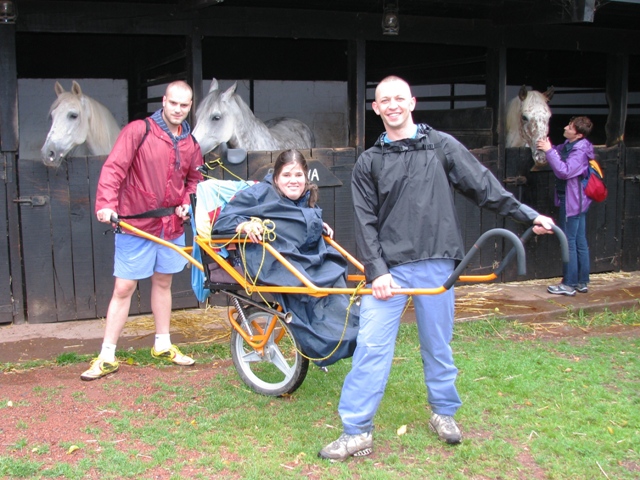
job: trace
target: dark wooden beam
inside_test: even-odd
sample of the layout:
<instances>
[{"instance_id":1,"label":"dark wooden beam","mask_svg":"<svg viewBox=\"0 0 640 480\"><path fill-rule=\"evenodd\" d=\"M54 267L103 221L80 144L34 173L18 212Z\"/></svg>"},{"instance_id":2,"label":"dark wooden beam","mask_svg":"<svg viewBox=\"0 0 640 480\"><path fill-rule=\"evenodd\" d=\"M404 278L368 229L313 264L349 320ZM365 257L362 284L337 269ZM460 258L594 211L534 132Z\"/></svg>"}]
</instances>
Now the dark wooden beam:
<instances>
[{"instance_id":1,"label":"dark wooden beam","mask_svg":"<svg viewBox=\"0 0 640 480\"><path fill-rule=\"evenodd\" d=\"M16 152L18 149L18 107L17 84L16 47L16 32L15 25L11 24L0 24L0 152Z\"/></svg>"},{"instance_id":2,"label":"dark wooden beam","mask_svg":"<svg viewBox=\"0 0 640 480\"><path fill-rule=\"evenodd\" d=\"M532 48L551 50L565 50L574 48L567 39L578 49L586 51L632 53L640 53L640 31L617 28L598 28L593 25L547 25L543 28L530 28L524 33L522 25L495 25L491 21L428 17L401 16L401 34L395 37L383 36L379 14L309 10L289 10L262 8L212 8L194 12L168 8L165 4L112 3L56 1L35 1L21 3L17 26L19 32L76 33L162 35L189 35L195 26L206 37L285 38L384 41L401 43L406 42L517 48Z\"/></svg>"},{"instance_id":3,"label":"dark wooden beam","mask_svg":"<svg viewBox=\"0 0 640 480\"><path fill-rule=\"evenodd\" d=\"M486 77L487 78L486 89L487 106L493 110L493 124L492 128L493 136L493 145L497 145L504 150L506 134L506 101L507 69L506 50L503 46L502 48L488 49L486 66L487 70ZM499 158L504 158L504 152L500 152Z\"/></svg>"},{"instance_id":4,"label":"dark wooden beam","mask_svg":"<svg viewBox=\"0 0 640 480\"><path fill-rule=\"evenodd\" d=\"M191 126L195 125L195 114L197 107L202 99L203 85L202 76L203 78L202 55L202 37L197 29L189 35L186 40L186 65L187 81L193 90L193 101L189 119Z\"/></svg>"},{"instance_id":5,"label":"dark wooden beam","mask_svg":"<svg viewBox=\"0 0 640 480\"><path fill-rule=\"evenodd\" d=\"M497 24L510 25L528 25L532 28L536 25L545 25L594 22L595 7L595 0L550 1L539 1L525 5L505 5L500 11L496 17L495 21Z\"/></svg>"},{"instance_id":6,"label":"dark wooden beam","mask_svg":"<svg viewBox=\"0 0 640 480\"><path fill-rule=\"evenodd\" d=\"M205 8L219 4L225 0L180 0L179 4L181 8L189 10L195 10Z\"/></svg>"}]
</instances>

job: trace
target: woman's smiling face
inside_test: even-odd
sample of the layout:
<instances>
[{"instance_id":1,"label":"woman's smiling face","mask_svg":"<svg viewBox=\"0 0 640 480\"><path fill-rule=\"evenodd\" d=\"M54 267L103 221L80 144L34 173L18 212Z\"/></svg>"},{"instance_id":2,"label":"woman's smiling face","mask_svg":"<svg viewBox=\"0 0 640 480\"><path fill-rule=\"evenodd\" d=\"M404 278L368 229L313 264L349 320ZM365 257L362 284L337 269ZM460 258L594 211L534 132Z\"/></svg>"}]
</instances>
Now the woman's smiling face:
<instances>
[{"instance_id":1,"label":"woman's smiling face","mask_svg":"<svg viewBox=\"0 0 640 480\"><path fill-rule=\"evenodd\" d=\"M304 171L300 165L294 161L289 164L284 166L277 177L274 180L275 184L283 195L292 200L298 200L302 195L305 190L306 178Z\"/></svg>"}]
</instances>

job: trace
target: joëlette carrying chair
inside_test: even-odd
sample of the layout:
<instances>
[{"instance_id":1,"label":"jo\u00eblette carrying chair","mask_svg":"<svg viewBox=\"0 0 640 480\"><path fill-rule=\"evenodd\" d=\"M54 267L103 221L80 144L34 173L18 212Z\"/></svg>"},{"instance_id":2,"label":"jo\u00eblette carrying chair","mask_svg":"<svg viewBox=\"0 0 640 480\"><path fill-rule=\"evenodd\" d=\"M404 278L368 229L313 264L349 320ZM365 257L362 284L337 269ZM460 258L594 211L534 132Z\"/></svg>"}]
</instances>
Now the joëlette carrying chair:
<instances>
[{"instance_id":1,"label":"jo\u00eblette carrying chair","mask_svg":"<svg viewBox=\"0 0 640 480\"><path fill-rule=\"evenodd\" d=\"M202 301L212 292L221 292L230 298L229 319L231 326L231 352L233 361L240 377L253 390L264 395L279 396L292 393L301 385L306 376L309 360L290 326L291 314L283 311L279 305L264 299L263 294L304 294L314 296L341 294L355 297L372 293L371 288L364 288L364 266L327 235L324 240L344 256L360 273L348 276L346 281L354 286L339 288L318 286L300 272L268 242L263 241L264 253L277 259L299 282L298 286L258 285L243 273L241 252L246 240L238 235L210 236L211 227L218 213L237 191L249 187L253 182L209 179L198 186L194 212L194 243L192 247L181 248L139 230L116 218L111 220L120 227L177 250L194 266L192 280L195 295ZM446 282L441 287L418 289L395 289L393 294L420 295L440 294L452 287L456 281L467 282L488 282L496 279L514 255L517 257L519 276L525 273L525 255L523 243L533 233L530 227L521 238L506 229L494 229L484 233L473 246ZM461 275L465 268L487 239L496 236L501 236L512 244L513 248L494 272L486 275ZM563 262L568 262L568 250L566 238L560 229L554 226L553 230L560 242Z\"/></svg>"}]
</instances>

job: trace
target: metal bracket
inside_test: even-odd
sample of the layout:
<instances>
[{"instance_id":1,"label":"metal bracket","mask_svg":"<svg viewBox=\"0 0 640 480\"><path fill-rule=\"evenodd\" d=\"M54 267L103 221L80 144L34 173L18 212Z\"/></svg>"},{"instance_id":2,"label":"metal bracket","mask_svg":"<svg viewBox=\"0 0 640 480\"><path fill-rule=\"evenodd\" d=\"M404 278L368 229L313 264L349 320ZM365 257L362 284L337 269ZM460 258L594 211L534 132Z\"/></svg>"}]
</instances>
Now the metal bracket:
<instances>
[{"instance_id":1,"label":"metal bracket","mask_svg":"<svg viewBox=\"0 0 640 480\"><path fill-rule=\"evenodd\" d=\"M514 177L508 177L503 180L504 184L520 186L521 185L526 185L527 183L527 178L524 176L518 176Z\"/></svg>"},{"instance_id":2,"label":"metal bracket","mask_svg":"<svg viewBox=\"0 0 640 480\"><path fill-rule=\"evenodd\" d=\"M629 180L633 182L634 183L639 183L640 181L640 174L636 175L628 176L623 177L623 180Z\"/></svg>"},{"instance_id":3,"label":"metal bracket","mask_svg":"<svg viewBox=\"0 0 640 480\"><path fill-rule=\"evenodd\" d=\"M47 204L49 200L49 196L41 195L32 195L34 196L20 197L13 199L13 202L18 204L25 205L31 205L32 207L37 206L43 206Z\"/></svg>"}]
</instances>

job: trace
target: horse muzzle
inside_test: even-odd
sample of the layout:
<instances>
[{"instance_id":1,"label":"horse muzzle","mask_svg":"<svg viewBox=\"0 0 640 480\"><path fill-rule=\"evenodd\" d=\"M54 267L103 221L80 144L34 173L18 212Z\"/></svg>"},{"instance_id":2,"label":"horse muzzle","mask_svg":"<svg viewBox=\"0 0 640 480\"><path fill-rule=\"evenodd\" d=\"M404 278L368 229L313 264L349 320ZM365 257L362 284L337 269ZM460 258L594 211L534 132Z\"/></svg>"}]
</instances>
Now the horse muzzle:
<instances>
[{"instance_id":1,"label":"horse muzzle","mask_svg":"<svg viewBox=\"0 0 640 480\"><path fill-rule=\"evenodd\" d=\"M54 151L47 152L42 152L42 160L44 165L50 167L56 167L61 164L65 157L65 153L60 153L58 154Z\"/></svg>"}]
</instances>

